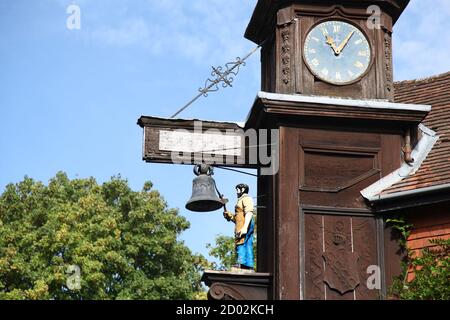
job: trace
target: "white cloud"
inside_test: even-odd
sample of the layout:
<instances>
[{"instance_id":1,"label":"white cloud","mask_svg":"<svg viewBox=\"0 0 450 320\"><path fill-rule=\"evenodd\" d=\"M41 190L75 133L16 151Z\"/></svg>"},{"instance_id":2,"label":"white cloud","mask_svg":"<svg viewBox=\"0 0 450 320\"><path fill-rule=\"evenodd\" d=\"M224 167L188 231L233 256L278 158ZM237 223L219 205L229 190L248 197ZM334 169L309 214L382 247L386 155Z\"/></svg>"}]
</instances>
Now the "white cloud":
<instances>
[{"instance_id":1,"label":"white cloud","mask_svg":"<svg viewBox=\"0 0 450 320\"><path fill-rule=\"evenodd\" d=\"M98 41L102 42L107 45L122 46L138 45L148 43L150 34L148 26L146 22L141 19L133 19L122 22L119 26L115 27L109 26L101 26L92 31L91 36L94 41Z\"/></svg>"},{"instance_id":2,"label":"white cloud","mask_svg":"<svg viewBox=\"0 0 450 320\"><path fill-rule=\"evenodd\" d=\"M394 30L394 58L395 74L396 80L400 80L421 78L438 74L450 71L450 61L449 57L450 47L450 19L450 1L446 0L420 1L418 0L412 0L410 4L397 24Z\"/></svg>"},{"instance_id":3,"label":"white cloud","mask_svg":"<svg viewBox=\"0 0 450 320\"><path fill-rule=\"evenodd\" d=\"M82 9L84 13L83 24L88 40L98 44L123 47L130 46L140 46L154 55L171 54L186 58L197 64L214 64L226 62L246 54L254 45L242 37L249 21L251 12L256 0L246 1L244 5L241 0L231 0L227 1L211 0L206 1L200 0L140 0L135 2L123 1L117 3L123 6L127 5L129 10L120 10L96 3L95 9L87 3ZM99 15L93 11L103 8L103 12ZM246 9L239 10L242 6Z\"/></svg>"},{"instance_id":4,"label":"white cloud","mask_svg":"<svg viewBox=\"0 0 450 320\"><path fill-rule=\"evenodd\" d=\"M256 1L230 0L119 0L112 6L107 0L100 0L93 2L82 0L83 28L85 33L84 37L94 44L121 47L131 46L145 50L153 55L179 57L199 65L221 65L247 53L255 46L242 37ZM394 60L396 80L411 79L433 75L450 70L450 60L447 55L450 50L450 13L450 0L436 0L430 1L412 0L408 7L394 29ZM72 1L66 0L57 0L65 4ZM252 73L258 74L260 70L251 70ZM253 68L260 67L256 63Z\"/></svg>"}]
</instances>

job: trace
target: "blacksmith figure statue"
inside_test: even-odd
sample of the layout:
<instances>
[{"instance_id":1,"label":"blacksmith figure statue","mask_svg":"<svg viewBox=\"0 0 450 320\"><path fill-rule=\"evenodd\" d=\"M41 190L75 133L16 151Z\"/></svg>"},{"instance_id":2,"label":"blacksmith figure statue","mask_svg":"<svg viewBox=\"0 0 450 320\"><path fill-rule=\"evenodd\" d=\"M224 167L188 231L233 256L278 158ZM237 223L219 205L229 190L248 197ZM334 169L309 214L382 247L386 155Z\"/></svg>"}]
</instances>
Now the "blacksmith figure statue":
<instances>
[{"instance_id":1,"label":"blacksmith figure statue","mask_svg":"<svg viewBox=\"0 0 450 320\"><path fill-rule=\"evenodd\" d=\"M237 264L235 267L246 270L254 270L254 256L253 252L254 230L255 226L253 216L254 207L252 198L248 195L249 191L248 185L244 184L236 185L237 201L234 214L224 209L224 216L226 220L235 224L235 245L237 257Z\"/></svg>"}]
</instances>

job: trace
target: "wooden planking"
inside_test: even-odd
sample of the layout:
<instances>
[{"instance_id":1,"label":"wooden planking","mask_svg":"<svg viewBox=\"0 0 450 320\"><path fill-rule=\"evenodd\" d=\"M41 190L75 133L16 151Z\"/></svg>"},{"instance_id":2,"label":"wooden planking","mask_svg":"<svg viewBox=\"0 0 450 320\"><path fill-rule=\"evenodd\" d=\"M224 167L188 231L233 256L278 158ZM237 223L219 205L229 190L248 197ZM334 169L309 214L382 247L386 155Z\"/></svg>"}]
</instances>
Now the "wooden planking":
<instances>
[{"instance_id":1,"label":"wooden planking","mask_svg":"<svg viewBox=\"0 0 450 320\"><path fill-rule=\"evenodd\" d=\"M301 191L300 195L302 204L308 205L325 206L339 208L355 208L368 209L368 207L360 192L362 190L366 187L378 181L379 177L378 175L374 175L346 189L336 193L324 192Z\"/></svg>"},{"instance_id":2,"label":"wooden planking","mask_svg":"<svg viewBox=\"0 0 450 320\"><path fill-rule=\"evenodd\" d=\"M402 144L402 134L399 130L396 134L381 134L381 151L380 155L381 159L381 177L384 177L390 174L399 168L402 160L400 152L396 152L393 150L401 150Z\"/></svg>"},{"instance_id":3,"label":"wooden planking","mask_svg":"<svg viewBox=\"0 0 450 320\"><path fill-rule=\"evenodd\" d=\"M299 145L297 128L280 127L280 164L290 164L280 166L277 182L277 210L276 223L278 232L276 241L277 261L278 270L276 275L278 279L277 296L280 299L296 300L300 299L299 258L299 215L298 179L294 178L299 176L298 159L298 148L292 147Z\"/></svg>"},{"instance_id":4,"label":"wooden planking","mask_svg":"<svg viewBox=\"0 0 450 320\"><path fill-rule=\"evenodd\" d=\"M259 273L268 273L273 275L275 270L275 260L274 233L275 229L274 218L274 196L273 183L274 179L270 176L265 176L259 175L257 185L258 183L258 209L257 228L256 232L258 236L256 258L257 266L256 271ZM273 283L272 282L268 289L268 299L273 300L275 296Z\"/></svg>"},{"instance_id":5,"label":"wooden planking","mask_svg":"<svg viewBox=\"0 0 450 320\"><path fill-rule=\"evenodd\" d=\"M378 150L381 145L380 135L371 133L361 132L354 132L353 130L337 129L326 129L313 128L309 129L301 129L301 145L314 145L334 147L339 147L360 148Z\"/></svg>"},{"instance_id":6,"label":"wooden planking","mask_svg":"<svg viewBox=\"0 0 450 320\"><path fill-rule=\"evenodd\" d=\"M274 233L274 194L275 196L274 187L274 180L272 176L264 176L260 175L258 179L258 204L262 205L258 210L258 215L257 224L258 234L262 235L264 236L259 237L257 243L257 251L258 257L257 261L258 265L257 268L258 272L266 272L273 273L275 269L274 264L275 266Z\"/></svg>"},{"instance_id":7,"label":"wooden planking","mask_svg":"<svg viewBox=\"0 0 450 320\"><path fill-rule=\"evenodd\" d=\"M406 254L405 250L401 248L400 243L401 236L399 232L391 227L383 223L384 227L383 233L384 235L384 264L385 280L386 288L390 288L393 283L394 278L402 274L402 268L401 263L402 259L404 259Z\"/></svg>"},{"instance_id":8,"label":"wooden planking","mask_svg":"<svg viewBox=\"0 0 450 320\"><path fill-rule=\"evenodd\" d=\"M380 266L377 255L377 230L375 218L352 217L352 226L354 251L359 254L358 264L359 268L360 285L356 290L356 294L355 296L356 300L368 300L379 299L380 295L379 290L369 289L367 286L367 281L370 275L366 272L368 267L374 265Z\"/></svg>"},{"instance_id":9,"label":"wooden planking","mask_svg":"<svg viewBox=\"0 0 450 320\"><path fill-rule=\"evenodd\" d=\"M374 164L374 155L370 155L346 153L338 153L335 151L331 152L326 150L312 150L304 149L304 155L305 159L304 174L305 179L302 185L302 190L323 191L338 192L364 179L369 175L376 174L377 170Z\"/></svg>"},{"instance_id":10,"label":"wooden planking","mask_svg":"<svg viewBox=\"0 0 450 320\"><path fill-rule=\"evenodd\" d=\"M309 93L313 93L315 89L314 84L315 77L311 72L307 71L308 69L304 61L303 57L300 58L302 62L299 66L296 72L302 75L302 81L297 88L297 91L305 94ZM312 25L314 24L315 20L313 17L304 16L306 17L301 17L300 21L301 27L301 34L302 39L306 39L307 33Z\"/></svg>"},{"instance_id":11,"label":"wooden planking","mask_svg":"<svg viewBox=\"0 0 450 320\"><path fill-rule=\"evenodd\" d=\"M301 205L319 205L332 207L355 208L367 208L366 203L360 193L361 190L375 182L380 178L379 172L381 164L379 155L381 146L381 135L372 133L344 131L340 130L308 129L300 128L299 132L300 136L300 172L299 180L301 201ZM326 184L329 189L338 188L335 192L325 190L314 190L307 187L308 180L314 180L313 176L309 179L310 175L317 176L317 183L324 179L321 175L326 175ZM328 153L327 161L311 160L307 155L308 150L321 151L324 156ZM352 161L357 163L350 165ZM352 167L358 166L357 170Z\"/></svg>"}]
</instances>

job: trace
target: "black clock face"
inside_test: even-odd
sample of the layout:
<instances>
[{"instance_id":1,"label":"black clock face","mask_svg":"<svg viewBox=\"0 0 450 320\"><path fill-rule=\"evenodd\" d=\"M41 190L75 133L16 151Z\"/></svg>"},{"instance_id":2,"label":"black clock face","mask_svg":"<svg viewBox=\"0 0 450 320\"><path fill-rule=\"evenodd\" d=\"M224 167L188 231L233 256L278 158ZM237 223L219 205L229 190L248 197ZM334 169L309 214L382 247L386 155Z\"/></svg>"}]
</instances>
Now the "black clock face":
<instances>
[{"instance_id":1,"label":"black clock face","mask_svg":"<svg viewBox=\"0 0 450 320\"><path fill-rule=\"evenodd\" d=\"M327 82L338 85L343 85L351 83L357 80L366 73L370 66L372 55L369 42L365 35L356 27L349 23L337 20L322 22L316 26L308 33L304 45L304 58L307 65L313 74L320 79Z\"/></svg>"}]
</instances>

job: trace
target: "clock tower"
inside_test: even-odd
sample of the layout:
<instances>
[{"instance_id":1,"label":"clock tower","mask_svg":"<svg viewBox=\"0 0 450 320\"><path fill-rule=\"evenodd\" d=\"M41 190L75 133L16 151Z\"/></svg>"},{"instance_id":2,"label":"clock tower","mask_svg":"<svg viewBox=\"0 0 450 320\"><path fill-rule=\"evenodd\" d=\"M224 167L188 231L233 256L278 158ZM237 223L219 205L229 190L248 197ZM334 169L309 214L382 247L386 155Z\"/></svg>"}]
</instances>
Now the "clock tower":
<instances>
[{"instance_id":1,"label":"clock tower","mask_svg":"<svg viewBox=\"0 0 450 320\"><path fill-rule=\"evenodd\" d=\"M393 100L392 31L393 26L410 0L284 0L267 0L258 2L245 36L256 43L263 43L262 56L262 90L267 92L348 97L363 99L378 99Z\"/></svg>"},{"instance_id":2,"label":"clock tower","mask_svg":"<svg viewBox=\"0 0 450 320\"><path fill-rule=\"evenodd\" d=\"M421 134L427 133L418 127L430 110L431 106L396 103L393 98L392 34L394 25L410 0L258 0L245 36L262 47L261 58L262 89L258 94L243 127L230 123L204 122L204 128L235 132L242 146L233 167L258 168L257 273L204 272L203 281L210 287L209 294L210 299L274 299L355 300L384 299L395 276L401 273L401 252L397 235L388 222L388 216L366 198L368 190L383 190L413 164L421 144L412 151ZM144 129L144 157L145 161L171 163L171 152L194 146L197 135L194 121L190 120L143 117L138 122ZM272 163L250 161L249 152L270 156ZM258 133L272 131L269 136L250 139L244 134L245 130ZM182 141L169 131L174 128L186 129ZM203 131L213 142L223 139Z\"/></svg>"},{"instance_id":3,"label":"clock tower","mask_svg":"<svg viewBox=\"0 0 450 320\"><path fill-rule=\"evenodd\" d=\"M426 106L398 104L393 101L392 31L394 25L410 1L402 0L259 0L245 35L249 39L262 46L262 89L251 110L246 123L246 129L275 129L279 131L279 141L271 141L279 145L279 171L270 176L260 174L258 180L258 271L272 275L272 285L268 297L276 299L297 299L352 300L385 298L394 277L401 272L398 237L387 223L387 217L375 210L360 192L395 171L406 162L411 163L411 145L416 138L417 127L430 109Z\"/></svg>"}]
</instances>

